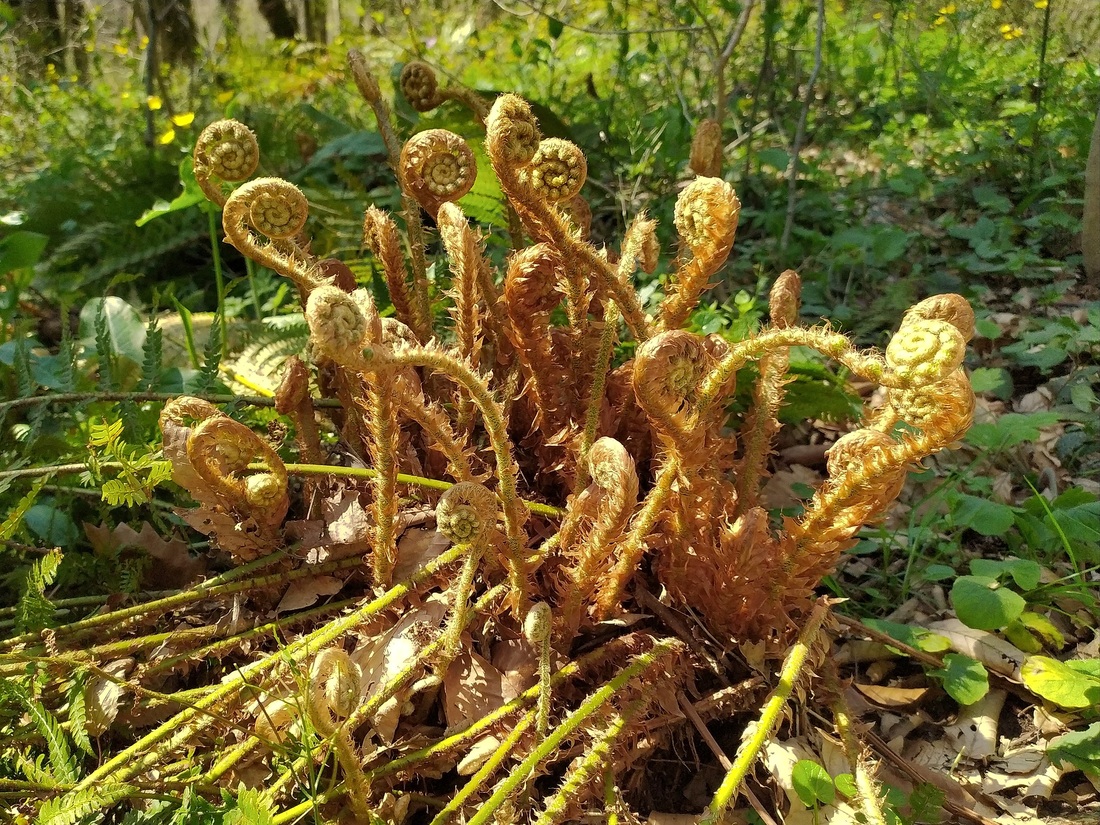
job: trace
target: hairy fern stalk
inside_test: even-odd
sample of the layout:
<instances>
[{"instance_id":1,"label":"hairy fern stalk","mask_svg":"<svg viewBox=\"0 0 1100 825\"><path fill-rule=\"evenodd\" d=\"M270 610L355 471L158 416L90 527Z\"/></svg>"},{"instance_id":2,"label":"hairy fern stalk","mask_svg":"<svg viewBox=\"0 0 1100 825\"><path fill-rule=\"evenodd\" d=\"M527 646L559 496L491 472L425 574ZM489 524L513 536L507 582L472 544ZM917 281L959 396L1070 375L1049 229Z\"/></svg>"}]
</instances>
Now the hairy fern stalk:
<instances>
[{"instance_id":1,"label":"hairy fern stalk","mask_svg":"<svg viewBox=\"0 0 1100 825\"><path fill-rule=\"evenodd\" d=\"M715 699L744 673L723 652L745 642L786 665L751 732L707 817L722 822L754 757L777 724L803 670L820 665L828 608L814 593L863 525L882 516L899 493L909 466L960 439L972 420L973 394L961 365L974 314L960 296L939 295L911 307L884 353L861 350L829 327L799 325L799 277L787 271L774 283L769 324L742 341L692 333L683 326L733 246L740 205L712 150L676 201L675 226L681 242L662 303L648 312L632 285L636 270L653 272L660 257L653 220L638 215L617 250L589 242L585 156L571 142L543 137L526 101L509 94L489 103L467 89L439 86L429 66L411 62L401 75L402 93L422 112L449 101L468 106L485 126L485 146L506 203L512 252L499 272L485 253L485 238L460 207L479 170L462 137L436 128L400 140L377 81L353 51L351 74L377 119L403 198L399 217L368 208L362 237L385 276L395 317L383 317L347 267L310 252L307 199L291 182L252 177L260 155L251 131L231 120L209 126L196 147L195 170L205 193L222 208L225 235L241 252L295 282L311 336L308 362L291 359L275 407L294 425L299 461L313 473L302 489L288 483L295 470L257 433L203 400L183 397L168 404L160 420L174 479L198 502L187 518L237 561L236 569L183 593L10 641L2 665L12 673L45 655L51 671L116 693L115 704L150 710L136 734L111 729L110 749L94 769L43 774L36 791L45 823L73 822L151 787L206 794L246 784L239 801L274 822L291 822L314 808L329 822L346 813L357 821L564 821L603 805L615 818L637 791L645 760L686 721L657 698L711 690L698 707L711 718L748 709ZM811 347L885 389L885 403L828 451L828 477L800 518L776 520L761 503L792 346ZM361 578L360 597L246 628L210 615L210 604L268 610L288 581L337 572ZM359 542L296 552L287 513L304 513L310 498L343 494L359 501L367 524ZM169 613L203 605L211 620L166 655L157 647ZM431 511L439 538L433 558L401 540L410 504ZM448 316L437 324L427 259L437 233L449 273ZM730 421L726 410L740 369L752 361L759 376L744 420ZM697 628L652 617L625 630L618 616L654 612L695 617ZM339 415L321 419L312 404L317 394L343 402ZM380 667L398 636L409 646L392 666ZM630 339L635 357L616 364L616 344ZM349 479L352 459L371 468L366 480ZM88 647L85 640L106 630L113 642Z\"/></svg>"}]
</instances>

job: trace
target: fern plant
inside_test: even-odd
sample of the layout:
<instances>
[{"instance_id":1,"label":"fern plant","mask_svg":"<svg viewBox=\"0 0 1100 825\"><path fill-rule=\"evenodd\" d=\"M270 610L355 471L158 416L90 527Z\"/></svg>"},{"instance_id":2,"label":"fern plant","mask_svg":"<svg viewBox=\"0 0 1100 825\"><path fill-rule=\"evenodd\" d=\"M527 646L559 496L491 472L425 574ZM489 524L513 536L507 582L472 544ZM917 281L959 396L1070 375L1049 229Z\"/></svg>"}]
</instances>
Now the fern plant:
<instances>
[{"instance_id":1,"label":"fern plant","mask_svg":"<svg viewBox=\"0 0 1100 825\"><path fill-rule=\"evenodd\" d=\"M460 87L441 87L426 64L407 65L401 90L416 109L458 101L484 125L484 153L507 204L501 213L513 251L501 273L484 254L485 238L462 207L483 169L461 136L434 128L401 140L377 80L353 51L352 77L374 114L402 194L400 221L373 206L364 215L363 238L385 279L395 317L384 317L348 265L311 253L306 195L285 179L249 178L259 151L248 128L222 120L205 130L195 149L195 180L222 209L224 234L243 254L290 279L303 299L311 365L290 358L273 402L296 428L301 462L288 463L269 441L198 396L176 398L161 414L165 462L132 451L118 423L93 427L92 443L124 468L105 495L117 502L141 503L168 473L198 504L183 516L236 562L230 572L185 591L53 629L47 645L51 665L73 671L125 649L146 663L126 684L139 707L170 699L183 707L103 760L41 812L59 822L107 807L153 776L198 790L232 786L253 770L269 774L262 791L238 794L239 817L290 823L311 808L364 821L399 819L422 800L417 774L449 777L432 786L444 799L431 821L564 821L601 800L612 816L644 761L683 721L656 701L695 685L758 684L758 677L723 658L727 649L747 644L780 670L703 821L720 823L806 674L824 664L830 604L814 592L865 523L880 518L899 493L910 465L960 439L972 419L974 395L961 365L975 318L960 296L936 296L911 307L884 353L860 349L829 327L800 325L799 277L786 271L771 288L769 324L738 341L683 329L732 247L741 205L713 155L676 201L675 225L681 241L663 302L649 313L632 283L636 270L654 271L660 257L654 221L638 215L617 250L599 249L588 240L591 214L582 196L587 160L569 141L543 137L528 103L510 94L491 103ZM775 521L761 503L793 346L811 347L884 389L886 403L829 450L829 475L802 516ZM157 623L167 614L219 600L270 606L275 591L291 581L353 568L360 595L286 636L278 620L246 630L216 619L185 630L197 643L169 660L182 672L201 661L249 652L234 670L163 696ZM355 501L355 537L344 547L329 534L304 561L286 519L299 494L289 479L297 473L330 478L305 487L306 497ZM533 676L511 696L445 729L463 686L481 683L499 644L527 658ZM413 503L432 512L442 551L417 558L401 538ZM756 367L750 412L731 422L726 410L740 371L751 361ZM0 644L0 670L43 653L42 641L27 632ZM343 408L323 425L338 436L339 448L321 439L313 387ZM127 635L74 656L88 636L110 629ZM301 780L321 767L337 779L322 792ZM212 381L222 347L213 335L204 373ZM642 609L655 615L629 630L620 619ZM616 343L630 338L634 358L616 364ZM293 755L281 745L291 731L307 732ZM449 308L441 330L431 310L442 298ZM432 225L444 253L432 266ZM388 645L397 637L406 653L393 662ZM877 795L870 793L864 810L875 819ZM696 616L693 629L668 616Z\"/></svg>"}]
</instances>

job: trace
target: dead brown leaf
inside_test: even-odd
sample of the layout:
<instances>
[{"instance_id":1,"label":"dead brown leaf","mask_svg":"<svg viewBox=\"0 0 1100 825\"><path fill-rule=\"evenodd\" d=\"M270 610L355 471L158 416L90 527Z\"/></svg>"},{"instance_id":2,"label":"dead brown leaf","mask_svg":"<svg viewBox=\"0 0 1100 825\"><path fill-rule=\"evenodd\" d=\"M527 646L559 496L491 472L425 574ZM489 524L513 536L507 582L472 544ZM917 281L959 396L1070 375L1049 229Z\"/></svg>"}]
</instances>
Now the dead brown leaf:
<instances>
[{"instance_id":1,"label":"dead brown leaf","mask_svg":"<svg viewBox=\"0 0 1100 825\"><path fill-rule=\"evenodd\" d=\"M192 556L186 543L179 539L164 540L149 522L144 522L139 532L124 523L113 528L97 526L84 522L84 530L97 554L112 555L121 549L132 548L143 550L157 563L147 567L142 576L142 586L151 589L183 589L205 573L207 565L205 558Z\"/></svg>"}]
</instances>

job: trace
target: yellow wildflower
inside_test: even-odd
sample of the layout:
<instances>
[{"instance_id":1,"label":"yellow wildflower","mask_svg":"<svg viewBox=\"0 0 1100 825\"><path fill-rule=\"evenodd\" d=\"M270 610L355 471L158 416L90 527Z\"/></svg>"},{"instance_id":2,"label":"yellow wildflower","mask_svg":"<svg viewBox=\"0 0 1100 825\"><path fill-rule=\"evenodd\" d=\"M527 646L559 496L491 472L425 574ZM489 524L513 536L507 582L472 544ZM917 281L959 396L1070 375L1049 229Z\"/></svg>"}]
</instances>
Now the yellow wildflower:
<instances>
[{"instance_id":1,"label":"yellow wildflower","mask_svg":"<svg viewBox=\"0 0 1100 825\"><path fill-rule=\"evenodd\" d=\"M195 113L191 112L187 112L172 116L170 119L173 125L179 127L186 127L191 125L195 118Z\"/></svg>"},{"instance_id":2,"label":"yellow wildflower","mask_svg":"<svg viewBox=\"0 0 1100 825\"><path fill-rule=\"evenodd\" d=\"M156 111L162 109L163 103L162 98L156 95L147 96L146 103L148 108L152 111Z\"/></svg>"},{"instance_id":3,"label":"yellow wildflower","mask_svg":"<svg viewBox=\"0 0 1100 825\"><path fill-rule=\"evenodd\" d=\"M175 141L176 133L174 128L170 128L158 138L158 143L162 145L168 145Z\"/></svg>"}]
</instances>

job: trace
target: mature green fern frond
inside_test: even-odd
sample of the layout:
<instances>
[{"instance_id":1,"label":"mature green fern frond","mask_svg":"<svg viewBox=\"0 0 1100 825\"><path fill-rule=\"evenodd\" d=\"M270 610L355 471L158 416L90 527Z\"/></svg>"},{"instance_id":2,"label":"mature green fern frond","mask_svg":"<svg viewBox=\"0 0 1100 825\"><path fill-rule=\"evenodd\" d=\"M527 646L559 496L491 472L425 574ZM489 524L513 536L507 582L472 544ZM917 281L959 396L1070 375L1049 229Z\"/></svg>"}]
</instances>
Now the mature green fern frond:
<instances>
[{"instance_id":1,"label":"mature green fern frond","mask_svg":"<svg viewBox=\"0 0 1100 825\"><path fill-rule=\"evenodd\" d=\"M310 334L302 312L265 319L262 328L258 331L236 360L236 368L240 371L268 375L276 373L290 355L300 355L305 349Z\"/></svg>"},{"instance_id":2,"label":"mature green fern frond","mask_svg":"<svg viewBox=\"0 0 1100 825\"><path fill-rule=\"evenodd\" d=\"M20 704L29 716L38 732L46 742L49 759L49 773L55 784L73 784L79 779L79 766L65 733L57 719L17 681L13 679L0 680L0 698Z\"/></svg>"},{"instance_id":3,"label":"mature green fern frond","mask_svg":"<svg viewBox=\"0 0 1100 825\"><path fill-rule=\"evenodd\" d=\"M100 383L103 389L110 391L117 389L112 338L106 315L106 300L99 300L94 321L95 345L98 358Z\"/></svg>"},{"instance_id":4,"label":"mature green fern frond","mask_svg":"<svg viewBox=\"0 0 1100 825\"><path fill-rule=\"evenodd\" d=\"M209 391L214 385L217 379L223 351L223 338L225 333L221 317L215 314L210 330L210 334L203 352L203 362L199 372L199 392Z\"/></svg>"},{"instance_id":5,"label":"mature green fern frond","mask_svg":"<svg viewBox=\"0 0 1100 825\"><path fill-rule=\"evenodd\" d=\"M12 538L21 525L27 512L33 505L40 491L47 480L47 476L34 481L30 489L9 512L5 520L0 526L0 541L6 541Z\"/></svg>"},{"instance_id":6,"label":"mature green fern frond","mask_svg":"<svg viewBox=\"0 0 1100 825\"><path fill-rule=\"evenodd\" d=\"M46 589L53 581L62 560L62 551L58 548L54 548L32 564L25 578L22 592L16 608L15 625L17 634L45 628L54 613L54 609L44 594Z\"/></svg>"},{"instance_id":7,"label":"mature green fern frond","mask_svg":"<svg viewBox=\"0 0 1100 825\"><path fill-rule=\"evenodd\" d=\"M87 731L87 692L88 676L87 671L79 670L74 673L73 679L67 692L68 708L68 728L70 736L79 749L89 755L93 755L93 751Z\"/></svg>"},{"instance_id":8,"label":"mature green fern frond","mask_svg":"<svg viewBox=\"0 0 1100 825\"><path fill-rule=\"evenodd\" d=\"M163 359L163 335L154 312L150 317L147 328L143 349L142 372L138 387L142 391L151 391L155 390L159 382L161 367Z\"/></svg>"},{"instance_id":9,"label":"mature green fern frond","mask_svg":"<svg viewBox=\"0 0 1100 825\"><path fill-rule=\"evenodd\" d=\"M110 784L106 785L94 785L88 788L68 793L45 803L38 811L38 825L74 825L83 819L116 803L133 793L134 789L129 786L121 784Z\"/></svg>"}]
</instances>

